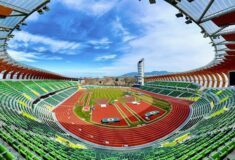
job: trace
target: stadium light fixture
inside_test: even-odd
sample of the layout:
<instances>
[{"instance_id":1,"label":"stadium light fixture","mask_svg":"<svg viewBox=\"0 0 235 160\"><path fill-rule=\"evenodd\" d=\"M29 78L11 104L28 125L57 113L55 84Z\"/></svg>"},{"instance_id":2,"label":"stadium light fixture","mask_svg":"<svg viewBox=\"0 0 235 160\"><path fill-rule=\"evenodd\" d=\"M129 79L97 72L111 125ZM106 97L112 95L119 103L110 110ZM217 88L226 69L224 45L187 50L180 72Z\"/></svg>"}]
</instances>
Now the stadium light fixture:
<instances>
[{"instance_id":1,"label":"stadium light fixture","mask_svg":"<svg viewBox=\"0 0 235 160\"><path fill-rule=\"evenodd\" d=\"M180 12L176 14L177 19L178 18L183 17L183 13Z\"/></svg>"},{"instance_id":2,"label":"stadium light fixture","mask_svg":"<svg viewBox=\"0 0 235 160\"><path fill-rule=\"evenodd\" d=\"M206 38L208 37L208 34L206 33L204 33L203 37Z\"/></svg>"},{"instance_id":3,"label":"stadium light fixture","mask_svg":"<svg viewBox=\"0 0 235 160\"><path fill-rule=\"evenodd\" d=\"M150 4L155 4L156 2L156 0L149 0ZM138 0L140 1L142 0Z\"/></svg>"},{"instance_id":4,"label":"stadium light fixture","mask_svg":"<svg viewBox=\"0 0 235 160\"><path fill-rule=\"evenodd\" d=\"M26 26L27 24L24 22L21 23L22 26Z\"/></svg>"},{"instance_id":5,"label":"stadium light fixture","mask_svg":"<svg viewBox=\"0 0 235 160\"><path fill-rule=\"evenodd\" d=\"M218 35L216 35L211 37L214 39L219 39L221 37Z\"/></svg>"},{"instance_id":6,"label":"stadium light fixture","mask_svg":"<svg viewBox=\"0 0 235 160\"><path fill-rule=\"evenodd\" d=\"M42 9L39 9L37 12L41 15L44 13Z\"/></svg>"},{"instance_id":7,"label":"stadium light fixture","mask_svg":"<svg viewBox=\"0 0 235 160\"><path fill-rule=\"evenodd\" d=\"M45 11L49 11L51 9L47 6L43 6L45 7L41 8ZM155 1L156 0L154 0L154 1ZM151 3L151 2L150 1L150 3Z\"/></svg>"},{"instance_id":8,"label":"stadium light fixture","mask_svg":"<svg viewBox=\"0 0 235 160\"><path fill-rule=\"evenodd\" d=\"M185 23L187 24L191 24L192 22L192 20L186 20Z\"/></svg>"},{"instance_id":9,"label":"stadium light fixture","mask_svg":"<svg viewBox=\"0 0 235 160\"><path fill-rule=\"evenodd\" d=\"M186 19L185 23L187 24L191 24L192 22L192 21L188 16L184 19Z\"/></svg>"},{"instance_id":10,"label":"stadium light fixture","mask_svg":"<svg viewBox=\"0 0 235 160\"><path fill-rule=\"evenodd\" d=\"M13 38L14 36L15 35L12 34L8 35L8 38Z\"/></svg>"},{"instance_id":11,"label":"stadium light fixture","mask_svg":"<svg viewBox=\"0 0 235 160\"><path fill-rule=\"evenodd\" d=\"M17 25L15 29L18 31L21 31L20 25Z\"/></svg>"},{"instance_id":12,"label":"stadium light fixture","mask_svg":"<svg viewBox=\"0 0 235 160\"><path fill-rule=\"evenodd\" d=\"M170 4L171 3L173 5L178 5L176 4L182 1L180 0L171 0Z\"/></svg>"},{"instance_id":13,"label":"stadium light fixture","mask_svg":"<svg viewBox=\"0 0 235 160\"><path fill-rule=\"evenodd\" d=\"M190 19L187 15L185 18L186 20L190 20Z\"/></svg>"}]
</instances>

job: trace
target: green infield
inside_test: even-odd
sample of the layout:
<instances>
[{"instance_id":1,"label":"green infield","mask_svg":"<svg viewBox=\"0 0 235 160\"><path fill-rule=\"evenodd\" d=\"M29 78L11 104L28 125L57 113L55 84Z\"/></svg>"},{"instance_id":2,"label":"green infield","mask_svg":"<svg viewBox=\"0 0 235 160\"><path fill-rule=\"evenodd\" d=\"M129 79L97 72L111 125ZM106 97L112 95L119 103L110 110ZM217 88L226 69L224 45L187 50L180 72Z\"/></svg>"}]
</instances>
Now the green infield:
<instances>
[{"instance_id":1,"label":"green infield","mask_svg":"<svg viewBox=\"0 0 235 160\"><path fill-rule=\"evenodd\" d=\"M169 103L166 101L152 97L149 95L144 95L146 94L140 95L138 93L134 92L132 92L132 94L135 98L136 97L137 100L142 100L149 103L150 104L154 106L157 106L167 111L168 112L169 112L171 108Z\"/></svg>"},{"instance_id":2,"label":"green infield","mask_svg":"<svg viewBox=\"0 0 235 160\"><path fill-rule=\"evenodd\" d=\"M132 91L128 88L91 88L86 90L78 101L74 108L74 112L82 119L88 122L92 123L97 124L92 121L94 115L92 115L92 108L98 109L97 108L98 106L102 104L110 104L116 107L117 111L121 114L122 118L128 123L128 127L135 127L140 125L147 124L152 123L150 122L145 122L140 116L129 109L128 108L126 104L131 101L128 100L137 101L135 102L143 101L151 105L151 106L155 106L162 109L166 111L164 115L159 118L163 118L169 112L171 108L169 103L163 100L154 98L148 95L142 94ZM91 108L90 110L86 111L82 109L87 106ZM137 117L137 120L133 120L133 116L131 121L131 118L130 120L131 115ZM118 103L123 104L122 109L116 104ZM103 117L106 118L114 118L112 117ZM103 124L99 124L97 125L101 125ZM113 127L117 127L119 126L115 126Z\"/></svg>"},{"instance_id":3,"label":"green infield","mask_svg":"<svg viewBox=\"0 0 235 160\"><path fill-rule=\"evenodd\" d=\"M101 99L105 99L109 102L107 103L114 103L112 102L120 98L121 97L123 97L127 91L127 89L119 88L97 88L95 89L89 89L89 92L92 92L92 97L91 95L90 103L88 104L93 105L97 104L96 103L96 100Z\"/></svg>"},{"instance_id":4,"label":"green infield","mask_svg":"<svg viewBox=\"0 0 235 160\"><path fill-rule=\"evenodd\" d=\"M88 122L90 122L91 112L85 112L81 109L83 109L83 106L82 106L77 103L75 106L74 111L78 116Z\"/></svg>"}]
</instances>

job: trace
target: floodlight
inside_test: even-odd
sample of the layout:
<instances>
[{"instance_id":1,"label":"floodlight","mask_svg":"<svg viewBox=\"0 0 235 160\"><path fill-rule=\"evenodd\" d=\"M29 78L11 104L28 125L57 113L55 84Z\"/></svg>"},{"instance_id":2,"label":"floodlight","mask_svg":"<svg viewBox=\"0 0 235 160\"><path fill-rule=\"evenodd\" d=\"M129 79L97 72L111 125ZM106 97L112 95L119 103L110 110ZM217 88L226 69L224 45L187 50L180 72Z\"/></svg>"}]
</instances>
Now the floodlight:
<instances>
[{"instance_id":1,"label":"floodlight","mask_svg":"<svg viewBox=\"0 0 235 160\"><path fill-rule=\"evenodd\" d=\"M42 9L39 9L37 12L41 15L44 13Z\"/></svg>"},{"instance_id":2,"label":"floodlight","mask_svg":"<svg viewBox=\"0 0 235 160\"><path fill-rule=\"evenodd\" d=\"M183 13L179 12L181 13L177 13L176 16L178 18L183 17Z\"/></svg>"},{"instance_id":3,"label":"floodlight","mask_svg":"<svg viewBox=\"0 0 235 160\"><path fill-rule=\"evenodd\" d=\"M18 25L14 28L18 31L21 31L20 25Z\"/></svg>"},{"instance_id":4,"label":"floodlight","mask_svg":"<svg viewBox=\"0 0 235 160\"><path fill-rule=\"evenodd\" d=\"M49 11L50 10L48 6L44 6L42 9L45 11Z\"/></svg>"},{"instance_id":5,"label":"floodlight","mask_svg":"<svg viewBox=\"0 0 235 160\"><path fill-rule=\"evenodd\" d=\"M191 24L192 22L193 21L189 19L184 22L187 24Z\"/></svg>"}]
</instances>

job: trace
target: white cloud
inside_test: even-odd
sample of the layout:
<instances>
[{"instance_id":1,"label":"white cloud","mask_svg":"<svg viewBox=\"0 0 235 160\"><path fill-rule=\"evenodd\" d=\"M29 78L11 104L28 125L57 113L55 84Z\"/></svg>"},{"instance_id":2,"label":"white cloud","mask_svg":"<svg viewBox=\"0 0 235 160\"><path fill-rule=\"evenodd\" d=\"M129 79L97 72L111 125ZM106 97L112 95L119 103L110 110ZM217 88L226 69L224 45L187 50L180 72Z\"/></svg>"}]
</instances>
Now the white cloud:
<instances>
[{"instance_id":1,"label":"white cloud","mask_svg":"<svg viewBox=\"0 0 235 160\"><path fill-rule=\"evenodd\" d=\"M146 7L142 7L136 15L132 17L136 22L137 25L141 25L142 29L143 35L135 38L127 43L125 43L125 48L122 50L123 54L116 58L112 64L107 66L96 68L96 72L104 73L102 75L121 75L126 72L137 71L137 61L142 58L145 58L145 71L162 70L167 70L173 72L177 72L186 71L200 67L201 67L209 63L214 57L214 53L213 48L209 44L210 40L207 38L206 40L200 33L200 28L194 24L188 25L184 23L185 19L177 19L174 15L178 11L171 7L164 2L159 2L158 5L150 6L149 3ZM119 26L120 30L123 30L123 34L125 31L120 24ZM89 70L92 72L92 69Z\"/></svg>"},{"instance_id":2,"label":"white cloud","mask_svg":"<svg viewBox=\"0 0 235 160\"><path fill-rule=\"evenodd\" d=\"M96 45L108 45L112 43L108 38L103 38L99 40L92 40L88 41L89 44Z\"/></svg>"},{"instance_id":3,"label":"white cloud","mask_svg":"<svg viewBox=\"0 0 235 160\"><path fill-rule=\"evenodd\" d=\"M37 49L44 50L45 50L45 47L40 47L43 45L47 47L46 49L49 50L54 53L58 53L67 54L69 55L71 50L75 50L80 48L81 46L81 44L76 42L66 41L62 40L54 39L47 37L39 35L34 35L30 33L23 31L19 32L15 32L15 36L13 40L11 40L9 44L10 48L12 45L12 49L16 49L16 48L21 46L22 45L25 47L27 47L30 43L35 44L41 46ZM73 53L74 55L74 52Z\"/></svg>"},{"instance_id":4,"label":"white cloud","mask_svg":"<svg viewBox=\"0 0 235 160\"><path fill-rule=\"evenodd\" d=\"M160 70L166 70L174 72L177 71L183 71L193 69L202 66L206 65L213 57L213 50L210 46L206 44L210 40L202 40L201 35L199 34L186 35L184 34L182 35L172 34L173 37L183 36L184 38L178 39L180 38L174 39L168 38L168 35L164 38L158 39L161 31L157 31L138 39L134 40L130 42L129 47L131 48L129 52L123 55L112 64L99 69L109 74L115 74L120 75L123 73L131 71L137 71L137 61L142 58L145 58L145 68L147 71ZM192 43L196 41L198 43Z\"/></svg>"},{"instance_id":5,"label":"white cloud","mask_svg":"<svg viewBox=\"0 0 235 160\"><path fill-rule=\"evenodd\" d=\"M44 59L49 60L62 60L64 58L57 56L52 56L50 57L44 57Z\"/></svg>"},{"instance_id":6,"label":"white cloud","mask_svg":"<svg viewBox=\"0 0 235 160\"><path fill-rule=\"evenodd\" d=\"M117 55L113 54L109 55L105 55L99 56L95 58L95 61L104 61L113 59L117 57Z\"/></svg>"},{"instance_id":7,"label":"white cloud","mask_svg":"<svg viewBox=\"0 0 235 160\"><path fill-rule=\"evenodd\" d=\"M34 53L27 53L20 51L8 50L8 53L11 57L17 61L22 62L36 62L36 58L37 60L38 58L36 55L38 54Z\"/></svg>"},{"instance_id":8,"label":"white cloud","mask_svg":"<svg viewBox=\"0 0 235 160\"><path fill-rule=\"evenodd\" d=\"M100 78L104 76L105 75L106 75L105 73L101 71L97 71L93 69L79 69L79 73L77 70L69 69L64 70L60 71L60 73L69 77L72 77L70 76L75 77L100 77ZM57 70L54 70L54 72L57 72Z\"/></svg>"},{"instance_id":9,"label":"white cloud","mask_svg":"<svg viewBox=\"0 0 235 160\"><path fill-rule=\"evenodd\" d=\"M135 38L135 36L131 35L131 34L123 25L119 17L117 17L113 23L112 25L113 27L113 31L114 29L115 34L122 37L123 42L126 42Z\"/></svg>"},{"instance_id":10,"label":"white cloud","mask_svg":"<svg viewBox=\"0 0 235 160\"><path fill-rule=\"evenodd\" d=\"M112 64L98 68L88 68L68 71L64 71L67 75L74 76L77 71L79 76L86 75L98 76L113 75L120 75L124 73L137 70L136 63L141 58L145 58L145 67L146 71L159 70L167 70L172 72L179 71L184 71L200 67L206 65L214 56L213 48L208 44L211 40L202 38L199 27L194 24L188 25L184 24L185 18L178 19L174 16L178 11L163 1L159 1L157 5L149 5L148 1L135 2L125 1L121 1L122 6L119 5L117 14L119 16L114 20L112 25L114 30L117 31L112 33L122 36L123 45L118 49L118 53L123 53L120 55L113 54L107 55L102 55L95 58L94 61L101 61L112 60ZM74 42L59 40L37 35L33 35L26 32L17 32L15 38L10 41L9 48L16 49L22 45L26 47L32 42L33 43L45 45L52 52L64 54L77 54L76 49L80 49L82 44ZM62 0L58 2L65 4L67 7L92 15L100 16L110 11L115 6L116 0ZM106 37L99 40L91 40L86 42L86 44L93 45L95 49L108 48L112 42ZM24 53L23 52L17 53L13 51L12 55L22 61L34 62L38 60L38 56L34 54ZM136 28L141 27L141 33L138 37L134 37L132 33L134 33L128 25L136 25ZM132 22L128 22L127 26L121 21L125 19L128 15ZM126 6L132 5L132 3L136 3L132 10ZM36 48L36 52L44 52L42 48ZM60 59L60 57L47 57L48 59ZM70 63L69 61L65 61L65 63Z\"/></svg>"},{"instance_id":11,"label":"white cloud","mask_svg":"<svg viewBox=\"0 0 235 160\"><path fill-rule=\"evenodd\" d=\"M33 63L38 61L39 60L61 60L64 58L57 56L48 56L41 53L33 52L25 53L27 52L12 50L8 50L8 54L14 59L17 61L22 62L26 62Z\"/></svg>"},{"instance_id":12,"label":"white cloud","mask_svg":"<svg viewBox=\"0 0 235 160\"><path fill-rule=\"evenodd\" d=\"M109 49L111 43L112 43L109 39L105 37L106 38L104 38L97 40L90 40L86 43L91 45L95 48L93 49Z\"/></svg>"},{"instance_id":13,"label":"white cloud","mask_svg":"<svg viewBox=\"0 0 235 160\"><path fill-rule=\"evenodd\" d=\"M36 50L38 52L45 52L47 49L45 47L39 46L41 47L35 47L34 50Z\"/></svg>"},{"instance_id":14,"label":"white cloud","mask_svg":"<svg viewBox=\"0 0 235 160\"><path fill-rule=\"evenodd\" d=\"M118 0L85 0L61 0L60 3L62 3L68 7L76 10L81 11L89 15L101 16L102 15L106 13L112 9L118 1Z\"/></svg>"}]
</instances>

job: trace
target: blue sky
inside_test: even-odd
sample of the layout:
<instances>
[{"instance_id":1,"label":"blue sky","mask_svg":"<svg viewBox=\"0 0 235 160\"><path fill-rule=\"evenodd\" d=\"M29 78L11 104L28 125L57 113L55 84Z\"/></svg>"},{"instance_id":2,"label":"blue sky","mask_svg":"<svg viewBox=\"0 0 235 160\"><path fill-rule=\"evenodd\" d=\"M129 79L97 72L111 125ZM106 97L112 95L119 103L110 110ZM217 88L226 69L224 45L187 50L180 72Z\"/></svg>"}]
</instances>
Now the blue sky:
<instances>
[{"instance_id":1,"label":"blue sky","mask_svg":"<svg viewBox=\"0 0 235 160\"><path fill-rule=\"evenodd\" d=\"M23 27L21 32L15 31L15 36L9 43L9 47L8 51L11 56L22 63L56 72L68 76L76 77L85 76L99 77L104 76L117 76L129 72L136 71L136 63L141 58L145 58L145 71L162 70L166 70L172 72L190 70L207 64L214 56L213 48L209 44L209 39L205 39L200 33L200 29L195 24L187 25L184 23L184 19L178 19L174 16L178 11L168 4L162 1L158 1L157 5L150 5L148 1L128 0L57 0L53 0L49 5L50 11L42 15L35 13L27 19L27 26Z\"/></svg>"}]
</instances>

